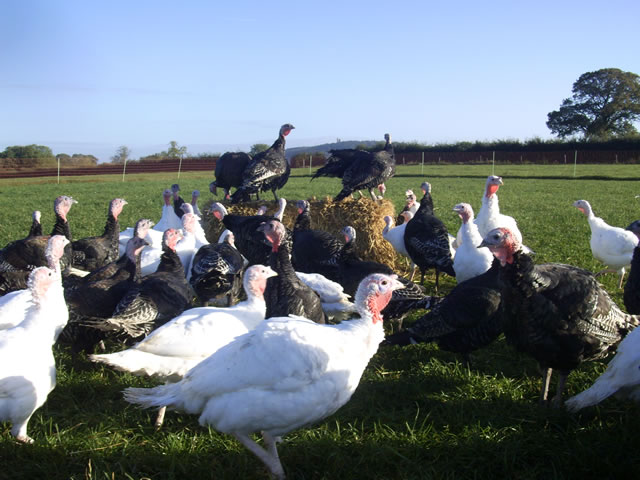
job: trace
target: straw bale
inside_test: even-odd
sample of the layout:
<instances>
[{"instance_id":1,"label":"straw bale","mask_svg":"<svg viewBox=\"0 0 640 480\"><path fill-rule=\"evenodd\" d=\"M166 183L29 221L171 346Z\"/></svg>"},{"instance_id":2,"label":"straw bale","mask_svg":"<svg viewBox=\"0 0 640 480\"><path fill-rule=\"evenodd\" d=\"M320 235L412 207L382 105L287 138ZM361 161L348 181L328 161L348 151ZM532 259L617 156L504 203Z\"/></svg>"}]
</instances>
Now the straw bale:
<instances>
[{"instance_id":1,"label":"straw bale","mask_svg":"<svg viewBox=\"0 0 640 480\"><path fill-rule=\"evenodd\" d=\"M382 237L382 231L385 227L384 216L396 217L394 205L391 201L384 199L375 203L365 197L357 199L348 198L336 203L329 197L323 200L309 199L310 207L311 229L324 230L335 235L343 241L340 231L344 227L350 224L356 231L356 252L361 258L386 264L397 270L402 270L406 269L403 263L398 262L398 257L391 244ZM255 215L258 209L264 202L253 201L235 205L225 204L229 214L248 215ZM204 228L209 241L215 242L224 228L221 222L217 221L211 214L206 214L205 224ZM288 201L283 218L283 222L287 227L292 229L298 214L294 201ZM267 214L273 214L277 209L275 202L267 202ZM209 202L208 210L213 202Z\"/></svg>"}]
</instances>

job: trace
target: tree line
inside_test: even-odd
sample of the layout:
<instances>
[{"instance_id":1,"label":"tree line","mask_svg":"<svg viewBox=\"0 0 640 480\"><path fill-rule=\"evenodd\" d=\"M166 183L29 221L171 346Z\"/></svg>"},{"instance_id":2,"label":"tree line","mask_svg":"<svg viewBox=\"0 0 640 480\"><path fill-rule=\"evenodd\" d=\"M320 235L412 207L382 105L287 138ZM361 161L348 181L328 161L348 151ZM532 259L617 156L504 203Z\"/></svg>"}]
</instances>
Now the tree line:
<instances>
[{"instance_id":1,"label":"tree line","mask_svg":"<svg viewBox=\"0 0 640 480\"><path fill-rule=\"evenodd\" d=\"M462 142L429 145L416 142L394 143L395 154L423 152L486 152L490 151L517 152L555 152L573 150L640 151L640 135L634 124L640 119L640 75L614 68L605 68L596 71L583 73L572 86L572 96L563 100L559 109L548 113L546 125L558 138L553 140L535 138L523 142L509 139L486 142ZM74 166L88 166L97 165L98 161L93 155L81 154L63 154L54 155L49 147L40 145L10 146L0 153L0 166L8 168L33 167ZM138 162L153 162L195 157L188 154L187 148L172 140L167 150L140 158ZM111 163L122 164L132 161L130 148L124 145L119 147L111 158ZM316 160L322 161L326 155L317 152L299 153L293 160L292 165L304 164L305 157L323 155ZM253 155L268 148L267 144L254 144L248 154ZM359 146L365 150L381 149L384 143L380 142L372 146ZM196 157L216 157L220 154L200 154Z\"/></svg>"}]
</instances>

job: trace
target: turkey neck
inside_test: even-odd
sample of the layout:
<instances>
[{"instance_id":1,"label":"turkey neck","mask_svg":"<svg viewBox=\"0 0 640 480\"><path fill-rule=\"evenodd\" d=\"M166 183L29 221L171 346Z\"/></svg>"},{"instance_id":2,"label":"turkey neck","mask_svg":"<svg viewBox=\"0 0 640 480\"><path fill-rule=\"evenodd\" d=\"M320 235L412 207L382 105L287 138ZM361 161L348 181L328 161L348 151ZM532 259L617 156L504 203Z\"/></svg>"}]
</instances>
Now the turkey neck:
<instances>
[{"instance_id":1,"label":"turkey neck","mask_svg":"<svg viewBox=\"0 0 640 480\"><path fill-rule=\"evenodd\" d=\"M271 149L283 154L284 155L285 148L286 142L284 135L279 135L278 139L275 141L271 147Z\"/></svg>"},{"instance_id":2,"label":"turkey neck","mask_svg":"<svg viewBox=\"0 0 640 480\"><path fill-rule=\"evenodd\" d=\"M415 216L418 216L419 213L433 214L433 202L432 198L430 194L425 194L421 200L420 205L417 212Z\"/></svg>"},{"instance_id":3,"label":"turkey neck","mask_svg":"<svg viewBox=\"0 0 640 480\"><path fill-rule=\"evenodd\" d=\"M291 263L288 247L284 244L280 244L277 251L272 251L269 258L270 266L273 270L277 272L278 276L283 275L292 278L291 276L295 276L295 271ZM276 282L279 277L273 277Z\"/></svg>"},{"instance_id":4,"label":"turkey neck","mask_svg":"<svg viewBox=\"0 0 640 480\"><path fill-rule=\"evenodd\" d=\"M501 268L501 280L506 280L507 286L515 289L520 292L522 297L529 298L536 293L536 287L544 283L543 279L535 273L535 265L530 256L523 252L519 251L513 254L513 262L510 264L508 263Z\"/></svg>"},{"instance_id":5,"label":"turkey neck","mask_svg":"<svg viewBox=\"0 0 640 480\"><path fill-rule=\"evenodd\" d=\"M491 216L499 214L499 204L497 194L492 194L490 197L484 196L482 200L482 203L486 210L488 216Z\"/></svg>"},{"instance_id":6,"label":"turkey neck","mask_svg":"<svg viewBox=\"0 0 640 480\"><path fill-rule=\"evenodd\" d=\"M179 257L176 252L167 247L164 247L159 264L156 271L159 272L179 273L181 272L184 276L184 268L181 262Z\"/></svg>"},{"instance_id":7,"label":"turkey neck","mask_svg":"<svg viewBox=\"0 0 640 480\"><path fill-rule=\"evenodd\" d=\"M52 236L58 235L62 235L66 237L71 243L72 237L68 221L64 220L60 215L56 213L56 221L53 228L51 235Z\"/></svg>"},{"instance_id":8,"label":"turkey neck","mask_svg":"<svg viewBox=\"0 0 640 480\"><path fill-rule=\"evenodd\" d=\"M298 231L306 231L311 229L310 219L310 215L308 210L304 210L303 212L299 214L297 218L293 229L294 233Z\"/></svg>"},{"instance_id":9,"label":"turkey neck","mask_svg":"<svg viewBox=\"0 0 640 480\"><path fill-rule=\"evenodd\" d=\"M113 239L115 236L116 240L119 236L119 224L117 220L110 211L107 220L103 234L103 237L107 237Z\"/></svg>"}]
</instances>

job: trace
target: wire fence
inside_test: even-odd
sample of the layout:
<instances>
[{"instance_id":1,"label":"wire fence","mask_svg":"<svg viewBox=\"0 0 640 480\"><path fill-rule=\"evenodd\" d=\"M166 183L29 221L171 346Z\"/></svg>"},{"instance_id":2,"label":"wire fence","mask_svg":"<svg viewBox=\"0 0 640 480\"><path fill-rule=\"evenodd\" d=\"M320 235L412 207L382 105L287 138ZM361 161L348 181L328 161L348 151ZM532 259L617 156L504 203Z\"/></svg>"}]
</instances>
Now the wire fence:
<instances>
[{"instance_id":1,"label":"wire fence","mask_svg":"<svg viewBox=\"0 0 640 480\"><path fill-rule=\"evenodd\" d=\"M560 150L558 151L518 151L446 152L396 152L396 165L445 164L609 164L640 164L640 150ZM123 182L126 175L154 173L176 173L195 171L209 171L213 175L218 157L191 157L145 162L134 161L123 164L102 164L95 166L61 166L45 168L30 167L18 168L9 168L5 165L0 171L0 178L60 177L102 175L122 175ZM315 153L297 155L289 161L292 168L317 168L326 164L326 155Z\"/></svg>"}]
</instances>

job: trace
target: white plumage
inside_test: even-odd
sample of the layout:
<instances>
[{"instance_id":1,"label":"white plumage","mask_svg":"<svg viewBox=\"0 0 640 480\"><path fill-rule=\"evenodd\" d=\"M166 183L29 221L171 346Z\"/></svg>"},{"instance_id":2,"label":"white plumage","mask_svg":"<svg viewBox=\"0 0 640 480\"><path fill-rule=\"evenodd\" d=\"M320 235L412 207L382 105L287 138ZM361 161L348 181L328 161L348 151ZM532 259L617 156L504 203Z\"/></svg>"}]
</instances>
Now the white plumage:
<instances>
[{"instance_id":1,"label":"white plumage","mask_svg":"<svg viewBox=\"0 0 640 480\"><path fill-rule=\"evenodd\" d=\"M180 229L182 228L182 223L181 218L177 215L171 202L173 193L170 189L163 190L163 196L164 204L162 208L162 213L161 218L153 228L155 230L161 233L161 234L169 228Z\"/></svg>"},{"instance_id":2,"label":"white plumage","mask_svg":"<svg viewBox=\"0 0 640 480\"><path fill-rule=\"evenodd\" d=\"M397 253L409 259L409 255L406 249L404 238L404 233L408 222L414 215L408 210L400 213L405 219L402 224L394 227L393 224L393 220L391 216L385 216L384 218L385 226L382 232L383 238L389 242Z\"/></svg>"},{"instance_id":3,"label":"white plumage","mask_svg":"<svg viewBox=\"0 0 640 480\"><path fill-rule=\"evenodd\" d=\"M46 267L37 267L29 276L29 286L33 299L32 304L27 310L21 322L15 327L0 331L0 421L12 421L11 433L18 441L29 443L34 441L27 435L27 424L35 410L41 406L55 386L56 380L56 370L52 347L68 320L68 312L63 293L60 276L57 272Z\"/></svg>"},{"instance_id":4,"label":"white plumage","mask_svg":"<svg viewBox=\"0 0 640 480\"><path fill-rule=\"evenodd\" d=\"M264 320L266 307L263 295L267 279L276 275L271 268L261 265L254 265L245 272L243 283L247 296L246 300L228 308L208 307L194 308L187 310L177 317L151 332L146 338L130 348L120 352L89 356L92 361L103 363L122 371L127 371L137 375L155 376L163 380L174 382L180 380L189 369L235 338L252 330Z\"/></svg>"},{"instance_id":5,"label":"white plumage","mask_svg":"<svg viewBox=\"0 0 640 480\"><path fill-rule=\"evenodd\" d=\"M522 235L514 218L500 213L497 191L503 183L502 177L492 175L487 178L485 192L482 199L482 205L475 220L479 233L483 239L492 229L503 227L507 228L512 232L522 245Z\"/></svg>"},{"instance_id":6,"label":"white plumage","mask_svg":"<svg viewBox=\"0 0 640 480\"><path fill-rule=\"evenodd\" d=\"M612 395L623 398L628 398L640 403L640 328L635 327L622 341L618 346L615 356L609 363L606 370L594 383L590 388L568 399L565 404L568 409L574 411L597 404Z\"/></svg>"},{"instance_id":7,"label":"white plumage","mask_svg":"<svg viewBox=\"0 0 640 480\"><path fill-rule=\"evenodd\" d=\"M632 232L619 227L610 226L601 218L595 216L588 201L584 200L577 200L573 205L586 215L591 231L590 245L593 257L605 264L608 268L601 271L595 275L599 275L608 272L617 272L620 277L619 286L621 289L626 267L630 266L631 260L633 255L633 251L638 243L638 237Z\"/></svg>"},{"instance_id":8,"label":"white plumage","mask_svg":"<svg viewBox=\"0 0 640 480\"><path fill-rule=\"evenodd\" d=\"M342 321L354 315L357 311L354 303L349 300L350 296L344 292L342 285L329 279L322 275L317 273L306 273L295 271L296 276L319 296L322 303L322 308L328 317L334 321Z\"/></svg>"},{"instance_id":9,"label":"white plumage","mask_svg":"<svg viewBox=\"0 0 640 480\"><path fill-rule=\"evenodd\" d=\"M362 280L356 295L356 304L361 318L334 325L320 325L303 318L279 317L262 322L256 329L238 338L191 369L180 382L148 389L132 388L125 389L125 400L146 407L165 405L199 415L199 422L234 436L263 462L276 478L284 478L284 471L277 454L276 443L278 436L327 417L347 402L357 387L364 369L384 338L381 311L390 299L393 291L403 286L393 276L374 274ZM261 447L248 436L254 432L262 432L266 448Z\"/></svg>"},{"instance_id":10,"label":"white plumage","mask_svg":"<svg viewBox=\"0 0 640 480\"><path fill-rule=\"evenodd\" d=\"M16 326L24 319L27 311L33 304L33 298L31 289L27 289L14 291L0 297L0 330L8 329ZM63 235L54 235L48 241L45 254L50 269L54 270L61 282L61 275L59 262L64 253L64 247L70 243Z\"/></svg>"},{"instance_id":11,"label":"white plumage","mask_svg":"<svg viewBox=\"0 0 640 480\"><path fill-rule=\"evenodd\" d=\"M453 267L456 274L456 279L457 283L461 282L479 275L485 272L490 268L493 261L493 255L487 247L478 248L483 239L480 234L477 225L473 222L474 214L471 204L461 203L454 206L453 210L458 213L462 220L462 224L458 233L459 240L458 245L453 261Z\"/></svg>"}]
</instances>

